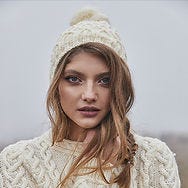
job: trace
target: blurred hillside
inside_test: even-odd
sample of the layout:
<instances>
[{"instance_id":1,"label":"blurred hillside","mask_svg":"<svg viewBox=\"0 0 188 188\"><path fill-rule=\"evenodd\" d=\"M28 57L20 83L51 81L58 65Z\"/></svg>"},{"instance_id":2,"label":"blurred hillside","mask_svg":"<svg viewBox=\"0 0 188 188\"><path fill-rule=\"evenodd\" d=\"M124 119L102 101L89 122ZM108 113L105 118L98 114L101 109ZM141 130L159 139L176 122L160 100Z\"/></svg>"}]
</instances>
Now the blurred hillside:
<instances>
[{"instance_id":1,"label":"blurred hillside","mask_svg":"<svg viewBox=\"0 0 188 188\"><path fill-rule=\"evenodd\" d=\"M167 133L169 134L163 134L155 135L151 133L143 134L141 135L145 135L158 138L163 141L166 142L170 149L175 153L176 153L176 160L178 165L181 182L182 186L180 187L185 188L187 188L188 186L188 148L188 134L174 134ZM6 146L12 143L7 143L3 142L5 143L0 143L0 151Z\"/></svg>"}]
</instances>

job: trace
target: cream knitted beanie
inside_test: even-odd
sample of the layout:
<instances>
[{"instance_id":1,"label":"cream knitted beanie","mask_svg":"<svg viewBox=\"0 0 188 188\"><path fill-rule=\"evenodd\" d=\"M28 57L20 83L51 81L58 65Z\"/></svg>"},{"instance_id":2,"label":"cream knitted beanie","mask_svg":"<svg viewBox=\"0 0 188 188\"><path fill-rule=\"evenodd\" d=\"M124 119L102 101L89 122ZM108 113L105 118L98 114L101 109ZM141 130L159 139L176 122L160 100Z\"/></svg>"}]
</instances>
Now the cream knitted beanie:
<instances>
[{"instance_id":1,"label":"cream knitted beanie","mask_svg":"<svg viewBox=\"0 0 188 188\"><path fill-rule=\"evenodd\" d=\"M53 50L51 61L52 65L51 64L50 76L51 80L52 80L56 68L60 60L65 54L67 52L73 48L82 44L89 42L96 42L101 43L113 49L122 59L126 61L126 55L124 47L118 34L115 30L116 29L111 28L110 23L107 17L103 14L93 9L90 9L86 8L88 9L83 9L80 11L75 15L70 23L70 27L61 34Z\"/></svg>"}]
</instances>

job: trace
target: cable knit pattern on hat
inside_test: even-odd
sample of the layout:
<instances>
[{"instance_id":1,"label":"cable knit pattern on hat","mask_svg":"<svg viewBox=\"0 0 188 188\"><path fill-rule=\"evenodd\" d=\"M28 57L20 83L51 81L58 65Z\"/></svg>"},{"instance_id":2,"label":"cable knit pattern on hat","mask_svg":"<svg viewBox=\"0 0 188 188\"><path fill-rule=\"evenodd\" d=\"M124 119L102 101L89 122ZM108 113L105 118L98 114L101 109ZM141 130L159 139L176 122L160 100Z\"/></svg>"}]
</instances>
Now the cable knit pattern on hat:
<instances>
[{"instance_id":1,"label":"cable knit pattern on hat","mask_svg":"<svg viewBox=\"0 0 188 188\"><path fill-rule=\"evenodd\" d=\"M57 143L53 146L51 146L51 132L49 131L41 136L32 140L25 141L21 141L4 149L0 155L0 188L7 188L54 188L58 185L61 172L63 171L62 178L67 173L71 165L81 152L83 147L83 143L66 140L60 143ZM131 188L180 188L180 182L176 163L174 155L166 145L166 144L158 140L147 137L143 137L135 135L135 138L138 145L138 150L134 159L135 160L135 164L131 172ZM107 185L97 173L87 175L74 177L70 179L66 187L69 188L105 188L109 187L113 188L117 188L118 184ZM106 177L109 178L114 174L118 174L121 168L115 168L105 172ZM96 164L94 159L87 165L91 166Z\"/></svg>"},{"instance_id":2,"label":"cable knit pattern on hat","mask_svg":"<svg viewBox=\"0 0 188 188\"><path fill-rule=\"evenodd\" d=\"M126 56L124 47L118 34L115 29L112 28L107 17L99 12L92 9L83 9L74 16L71 22L72 27L70 27L61 34L53 50L53 51L51 59L51 65L50 78L52 79L54 75L55 70L60 60L65 54L67 52L73 48L82 44L89 42L96 42L101 43L109 47L115 51L120 57L126 61Z\"/></svg>"}]
</instances>

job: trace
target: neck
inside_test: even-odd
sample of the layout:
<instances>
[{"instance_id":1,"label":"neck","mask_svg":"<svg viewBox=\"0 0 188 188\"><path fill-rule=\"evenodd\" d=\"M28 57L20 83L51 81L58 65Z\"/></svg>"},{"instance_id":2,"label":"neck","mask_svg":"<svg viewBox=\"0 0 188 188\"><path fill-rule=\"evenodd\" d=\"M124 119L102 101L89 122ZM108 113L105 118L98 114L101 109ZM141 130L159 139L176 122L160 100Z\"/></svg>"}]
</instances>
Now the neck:
<instances>
[{"instance_id":1,"label":"neck","mask_svg":"<svg viewBox=\"0 0 188 188\"><path fill-rule=\"evenodd\" d=\"M78 126L74 124L75 125L71 124L70 127L68 139L74 141L76 141L83 142L86 136L86 131L87 133L86 129L81 128Z\"/></svg>"}]
</instances>

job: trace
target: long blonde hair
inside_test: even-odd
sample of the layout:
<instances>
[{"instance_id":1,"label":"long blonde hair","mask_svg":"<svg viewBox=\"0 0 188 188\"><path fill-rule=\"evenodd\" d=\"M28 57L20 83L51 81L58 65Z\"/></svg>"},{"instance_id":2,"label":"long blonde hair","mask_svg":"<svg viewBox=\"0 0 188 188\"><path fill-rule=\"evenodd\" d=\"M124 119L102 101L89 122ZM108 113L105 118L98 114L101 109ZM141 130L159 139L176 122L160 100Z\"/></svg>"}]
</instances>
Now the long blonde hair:
<instances>
[{"instance_id":1,"label":"long blonde hair","mask_svg":"<svg viewBox=\"0 0 188 188\"><path fill-rule=\"evenodd\" d=\"M57 67L52 81L48 91L47 100L47 107L48 113L52 126L52 132L53 144L56 142L60 142L69 137L69 126L70 120L62 110L59 97L58 88L59 82L67 64L69 63L74 56L82 52L89 53L104 59L110 71L110 84L111 100L110 104L111 110L96 129L96 134L78 158L71 167L68 173L60 183L60 186L65 186L65 184L70 177L74 175L78 175L78 171L84 167L91 159L95 158L97 162L97 166L88 173L98 172L107 184L117 183L120 187L129 188L130 186L131 175L130 171L134 161L133 160L137 147L133 136L130 130L130 123L127 117L127 114L133 104L134 98L134 92L132 84L130 72L125 62L110 48L102 44L90 42L79 46L72 49L65 54L60 61ZM118 136L121 143L117 154L117 159L113 167L121 166L122 170L118 176L111 179L112 180L107 180L104 174L104 170L109 161L113 151L109 152L104 161L105 148Z\"/></svg>"}]
</instances>

